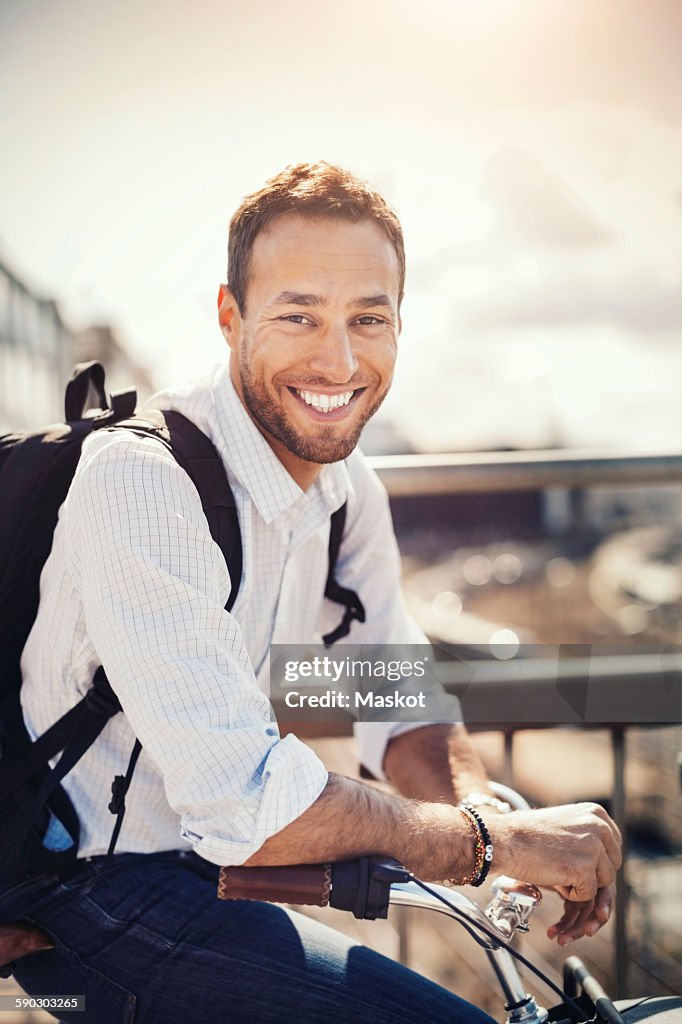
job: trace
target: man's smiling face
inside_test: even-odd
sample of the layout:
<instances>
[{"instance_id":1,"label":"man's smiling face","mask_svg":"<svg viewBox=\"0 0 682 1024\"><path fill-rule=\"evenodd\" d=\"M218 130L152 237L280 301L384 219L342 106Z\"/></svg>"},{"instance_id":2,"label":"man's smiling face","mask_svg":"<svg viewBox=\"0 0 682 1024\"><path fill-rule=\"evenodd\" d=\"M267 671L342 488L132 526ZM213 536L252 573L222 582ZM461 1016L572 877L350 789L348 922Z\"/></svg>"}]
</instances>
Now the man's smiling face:
<instances>
[{"instance_id":1,"label":"man's smiling face","mask_svg":"<svg viewBox=\"0 0 682 1024\"><path fill-rule=\"evenodd\" d=\"M357 444L363 426L380 405L390 386L395 362L399 329L399 263L392 243L379 225L368 219L360 222L286 214L273 221L255 240L250 259L246 299L243 317L228 288L221 289L219 319L231 351L231 377L243 404L289 473L305 489L319 474L319 464L339 461L347 457Z\"/></svg>"}]
</instances>

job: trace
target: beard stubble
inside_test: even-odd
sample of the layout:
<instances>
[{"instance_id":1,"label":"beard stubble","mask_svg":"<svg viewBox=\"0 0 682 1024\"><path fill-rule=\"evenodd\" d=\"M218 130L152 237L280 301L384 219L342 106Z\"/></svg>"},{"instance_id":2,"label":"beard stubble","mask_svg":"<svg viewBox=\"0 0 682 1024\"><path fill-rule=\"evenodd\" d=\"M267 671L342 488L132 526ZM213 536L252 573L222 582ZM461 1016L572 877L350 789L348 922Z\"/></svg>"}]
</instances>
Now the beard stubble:
<instances>
[{"instance_id":1,"label":"beard stubble","mask_svg":"<svg viewBox=\"0 0 682 1024\"><path fill-rule=\"evenodd\" d=\"M364 426L380 407L389 388L384 390L361 418L350 434L340 435L338 426L319 424L319 432L313 437L303 437L289 421L282 406L273 399L262 380L255 379L242 354L240 354L239 369L242 392L247 410L260 430L283 444L290 453L303 461L321 464L327 464L342 461L350 455L357 445Z\"/></svg>"}]
</instances>

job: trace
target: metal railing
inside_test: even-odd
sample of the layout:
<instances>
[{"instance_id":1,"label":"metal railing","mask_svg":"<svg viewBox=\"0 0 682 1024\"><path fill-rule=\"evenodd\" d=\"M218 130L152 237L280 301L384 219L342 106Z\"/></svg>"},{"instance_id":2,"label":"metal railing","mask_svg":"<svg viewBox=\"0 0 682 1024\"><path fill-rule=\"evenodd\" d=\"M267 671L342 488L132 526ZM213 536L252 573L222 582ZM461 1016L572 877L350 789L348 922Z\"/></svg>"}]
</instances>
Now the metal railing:
<instances>
[{"instance_id":1,"label":"metal railing","mask_svg":"<svg viewBox=\"0 0 682 1024\"><path fill-rule=\"evenodd\" d=\"M455 454L421 454L373 456L368 459L386 487L390 497L417 496L432 496L438 494L487 493L530 490L536 491L551 487L581 488L596 485L610 486L682 483L682 455L679 451L629 454L615 450L551 449L519 452L490 452Z\"/></svg>"}]
</instances>

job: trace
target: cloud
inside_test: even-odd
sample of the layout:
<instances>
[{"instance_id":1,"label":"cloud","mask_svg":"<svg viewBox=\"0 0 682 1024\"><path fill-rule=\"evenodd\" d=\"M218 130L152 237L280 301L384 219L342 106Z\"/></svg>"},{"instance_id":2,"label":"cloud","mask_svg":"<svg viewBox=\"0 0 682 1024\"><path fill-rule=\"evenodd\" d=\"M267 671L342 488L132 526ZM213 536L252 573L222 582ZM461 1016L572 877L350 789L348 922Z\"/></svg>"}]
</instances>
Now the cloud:
<instances>
[{"instance_id":1,"label":"cloud","mask_svg":"<svg viewBox=\"0 0 682 1024\"><path fill-rule=\"evenodd\" d=\"M533 153L517 148L507 148L496 153L488 162L482 177L482 194L491 204L495 212L499 229L506 238L555 249L589 249L611 243L616 236L614 232L563 179L551 171Z\"/></svg>"},{"instance_id":2,"label":"cloud","mask_svg":"<svg viewBox=\"0 0 682 1024\"><path fill-rule=\"evenodd\" d=\"M647 334L673 331L682 327L682 289L679 282L668 282L660 279L648 268L634 263L611 266L606 270L595 262L588 267L560 259L546 261L532 279L524 282L511 274L496 290L493 298L483 302L470 303L468 311L458 310L465 322L480 328L534 326L552 326L580 323L604 324Z\"/></svg>"},{"instance_id":3,"label":"cloud","mask_svg":"<svg viewBox=\"0 0 682 1024\"><path fill-rule=\"evenodd\" d=\"M671 154L682 153L682 134L641 124L635 115L618 122L627 153L617 179L598 174L578 148L558 150L549 124L542 156L523 146L498 148L481 168L479 195L489 207L490 221L478 237L442 245L410 270L409 284L425 291L436 287L448 296L449 320L483 335L500 329L588 324L607 326L647 340L682 328L682 289L679 179L670 173ZM608 111L595 112L592 127L609 123ZM565 152L560 175L551 168L561 152ZM582 111L583 123L590 124L590 110Z\"/></svg>"}]
</instances>

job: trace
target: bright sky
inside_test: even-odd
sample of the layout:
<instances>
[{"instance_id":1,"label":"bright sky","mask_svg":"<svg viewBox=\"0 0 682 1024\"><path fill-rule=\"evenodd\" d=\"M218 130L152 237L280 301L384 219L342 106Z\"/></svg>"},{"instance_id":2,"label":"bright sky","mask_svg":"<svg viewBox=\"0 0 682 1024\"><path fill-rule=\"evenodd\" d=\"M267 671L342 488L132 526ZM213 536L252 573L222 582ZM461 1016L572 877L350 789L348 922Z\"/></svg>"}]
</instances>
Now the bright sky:
<instances>
[{"instance_id":1,"label":"bright sky","mask_svg":"<svg viewBox=\"0 0 682 1024\"><path fill-rule=\"evenodd\" d=\"M670 362L682 359L682 3L672 0L346 0L343 5L294 0L288 3L157 0L4 0L0 8L1 161L0 251L22 278L57 299L71 324L109 320L162 385L225 357L215 320L215 294L225 274L226 224L240 199L287 163L322 158L347 166L380 187L397 209L406 230L409 288L400 363L388 411L424 445L532 444L567 438L580 442L661 437L680 382Z\"/></svg>"}]
</instances>

